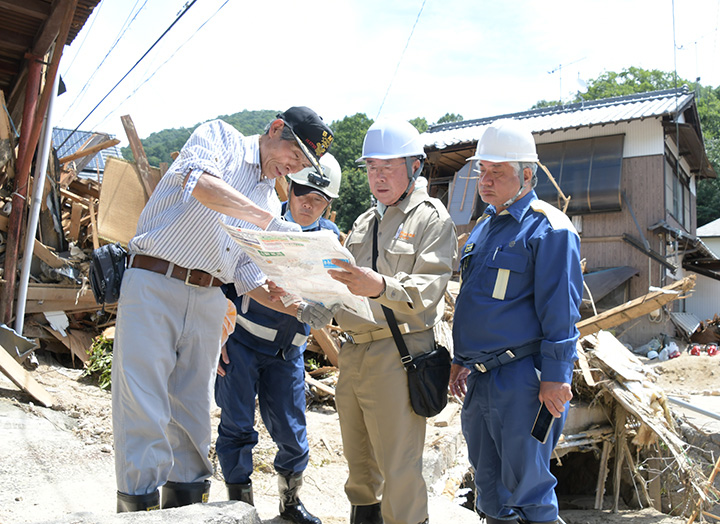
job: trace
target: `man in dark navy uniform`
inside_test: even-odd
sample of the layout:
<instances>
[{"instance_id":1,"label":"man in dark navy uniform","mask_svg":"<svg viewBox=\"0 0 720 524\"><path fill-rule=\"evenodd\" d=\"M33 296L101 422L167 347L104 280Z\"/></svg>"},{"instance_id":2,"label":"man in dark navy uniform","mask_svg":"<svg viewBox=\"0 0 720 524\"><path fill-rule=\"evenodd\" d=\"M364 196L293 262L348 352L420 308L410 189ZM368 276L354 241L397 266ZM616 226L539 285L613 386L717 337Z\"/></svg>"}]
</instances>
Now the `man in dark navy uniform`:
<instances>
[{"instance_id":1,"label":"man in dark navy uniform","mask_svg":"<svg viewBox=\"0 0 720 524\"><path fill-rule=\"evenodd\" d=\"M258 441L258 432L254 429L255 399L257 395L263 422L278 448L274 463L278 476L281 518L300 524L321 524L320 520L307 511L297 495L309 457L305 413L304 361L303 355L311 328L321 328L331 320L331 316L313 321L310 325L300 320L301 312L295 315L276 301L271 301L265 287L259 287L247 294L238 297L233 286L226 286L225 295L234 302L237 312L235 329L223 349L215 389L216 402L222 409L216 448L230 499L253 504L251 474L253 470L252 449ZM337 225L322 216L333 198L338 196L341 177L340 166L330 154L324 154L320 163L326 177L320 178L312 167L288 176L291 180L288 202L283 203L283 218L301 226L304 231L330 230L339 235Z\"/></svg>"}]
</instances>

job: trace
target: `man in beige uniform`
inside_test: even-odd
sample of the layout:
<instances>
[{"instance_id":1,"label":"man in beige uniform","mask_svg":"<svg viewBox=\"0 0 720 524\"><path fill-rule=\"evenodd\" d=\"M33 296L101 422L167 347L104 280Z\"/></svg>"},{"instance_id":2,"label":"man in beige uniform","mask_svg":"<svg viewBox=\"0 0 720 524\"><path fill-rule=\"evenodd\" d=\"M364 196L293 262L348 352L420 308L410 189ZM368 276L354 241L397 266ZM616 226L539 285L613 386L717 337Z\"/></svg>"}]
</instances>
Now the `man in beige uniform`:
<instances>
[{"instance_id":1,"label":"man in beige uniform","mask_svg":"<svg viewBox=\"0 0 720 524\"><path fill-rule=\"evenodd\" d=\"M427 493L422 474L422 454L424 445L426 420L412 411L409 397L407 377L381 305L393 310L409 351L414 355L430 352L434 346L433 326L442 318L445 291L458 250L455 227L443 203L428 196L426 179L418 179L425 155L416 129L406 121L384 120L372 125L365 136L361 160L366 162L370 188L378 203L356 220L345 244L355 258L357 266L333 259L340 270L329 270L332 277L345 284L353 294L370 297L374 323L343 310L335 314L336 321L351 337L343 346L339 358L340 374L336 390L336 400L349 476L344 489L352 505L350 524L419 524L428 522ZM374 228L377 221L378 254L375 272L372 259Z\"/></svg>"}]
</instances>

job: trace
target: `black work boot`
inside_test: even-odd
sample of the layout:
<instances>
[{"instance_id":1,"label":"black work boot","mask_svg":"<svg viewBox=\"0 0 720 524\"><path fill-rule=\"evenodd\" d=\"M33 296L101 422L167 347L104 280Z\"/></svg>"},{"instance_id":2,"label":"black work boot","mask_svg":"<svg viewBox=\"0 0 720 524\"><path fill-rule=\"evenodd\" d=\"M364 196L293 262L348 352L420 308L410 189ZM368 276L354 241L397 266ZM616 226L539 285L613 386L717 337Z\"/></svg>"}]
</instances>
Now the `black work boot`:
<instances>
[{"instance_id":1,"label":"black work boot","mask_svg":"<svg viewBox=\"0 0 720 524\"><path fill-rule=\"evenodd\" d=\"M377 504L358 506L353 505L351 509L350 524L383 524L383 520L381 510L381 503L375 503Z\"/></svg>"},{"instance_id":2,"label":"black work boot","mask_svg":"<svg viewBox=\"0 0 720 524\"><path fill-rule=\"evenodd\" d=\"M160 510L159 493L157 489L153 492L142 495L130 495L117 491L117 513L140 511Z\"/></svg>"},{"instance_id":3,"label":"black work boot","mask_svg":"<svg viewBox=\"0 0 720 524\"><path fill-rule=\"evenodd\" d=\"M252 482L250 481L244 484L240 483L236 484L226 482L227 491L229 500L242 501L254 507L253 495Z\"/></svg>"},{"instance_id":4,"label":"black work boot","mask_svg":"<svg viewBox=\"0 0 720 524\"><path fill-rule=\"evenodd\" d=\"M494 518L486 515L485 517L487 524L518 524L518 520L516 519L505 520L499 519Z\"/></svg>"},{"instance_id":5,"label":"black work boot","mask_svg":"<svg viewBox=\"0 0 720 524\"><path fill-rule=\"evenodd\" d=\"M281 474L277 476L280 496L280 516L284 519L299 524L322 524L320 519L314 516L307 511L298 496L298 492L303 483L301 474L286 476Z\"/></svg>"},{"instance_id":6,"label":"black work boot","mask_svg":"<svg viewBox=\"0 0 720 524\"><path fill-rule=\"evenodd\" d=\"M162 508L164 509L185 506L196 503L203 503L208 502L210 487L210 480L200 481L201 482L183 483L168 481L162 488Z\"/></svg>"}]
</instances>

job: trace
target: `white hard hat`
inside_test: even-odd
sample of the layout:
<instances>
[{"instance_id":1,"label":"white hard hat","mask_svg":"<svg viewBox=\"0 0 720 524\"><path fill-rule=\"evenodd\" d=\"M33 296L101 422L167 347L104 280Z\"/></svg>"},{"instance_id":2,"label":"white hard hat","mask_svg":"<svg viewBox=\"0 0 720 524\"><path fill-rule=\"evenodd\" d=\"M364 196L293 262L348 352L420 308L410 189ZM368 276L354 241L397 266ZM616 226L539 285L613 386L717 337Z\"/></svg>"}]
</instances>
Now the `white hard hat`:
<instances>
[{"instance_id":1,"label":"white hard hat","mask_svg":"<svg viewBox=\"0 0 720 524\"><path fill-rule=\"evenodd\" d=\"M361 162L369 158L386 159L409 157L419 157L426 158L418 130L406 120L385 118L377 121L368 129L363 142L362 156L356 161Z\"/></svg>"},{"instance_id":2,"label":"white hard hat","mask_svg":"<svg viewBox=\"0 0 720 524\"><path fill-rule=\"evenodd\" d=\"M492 123L485 131L477 145L476 154L467 160L483 160L491 162L538 162L538 157L535 142L531 132L516 119L501 119Z\"/></svg>"},{"instance_id":3,"label":"white hard hat","mask_svg":"<svg viewBox=\"0 0 720 524\"><path fill-rule=\"evenodd\" d=\"M321 192L329 198L333 199L338 197L341 181L341 167L335 158L330 153L326 153L318 160L326 178L324 179L318 175L317 170L313 167L309 167L288 176L294 183L313 188ZM329 184L323 185L324 181L329 179Z\"/></svg>"}]
</instances>

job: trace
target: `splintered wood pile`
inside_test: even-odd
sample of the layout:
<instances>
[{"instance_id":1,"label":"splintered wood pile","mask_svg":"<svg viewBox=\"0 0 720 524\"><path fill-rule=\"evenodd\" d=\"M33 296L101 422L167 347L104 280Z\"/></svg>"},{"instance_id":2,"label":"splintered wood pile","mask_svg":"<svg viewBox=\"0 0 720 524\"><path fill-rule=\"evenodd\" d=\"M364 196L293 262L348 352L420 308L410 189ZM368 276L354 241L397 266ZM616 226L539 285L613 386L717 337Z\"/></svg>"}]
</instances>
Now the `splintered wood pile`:
<instances>
[{"instance_id":1,"label":"splintered wood pile","mask_svg":"<svg viewBox=\"0 0 720 524\"><path fill-rule=\"evenodd\" d=\"M711 482L703 474L700 463L690 457L688 443L684 441L676 425L664 391L654 384L656 375L652 369L644 364L609 332L602 331L582 338L578 343L579 369L574 378L573 387L578 399L600 404L612 429L604 425L597 425L577 434L563 435L556 451L567 451L569 446L578 451L600 450L601 460L596 493L596 509L601 509L609 468L609 458L614 454L613 487L613 510L618 508L622 475L627 471L638 491L637 498L640 504L661 509L659 484L662 471L670 472L685 489L673 504L676 508L691 508L710 502L707 493L714 490ZM643 455L659 458L666 466L653 471L641 467L634 458Z\"/></svg>"}]
</instances>

